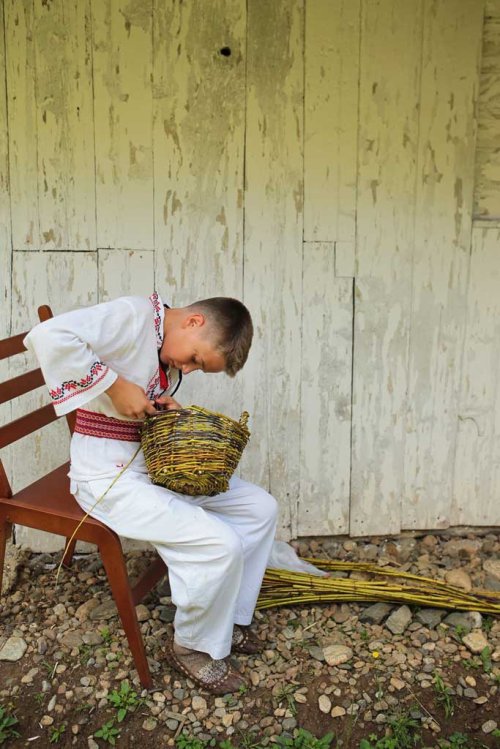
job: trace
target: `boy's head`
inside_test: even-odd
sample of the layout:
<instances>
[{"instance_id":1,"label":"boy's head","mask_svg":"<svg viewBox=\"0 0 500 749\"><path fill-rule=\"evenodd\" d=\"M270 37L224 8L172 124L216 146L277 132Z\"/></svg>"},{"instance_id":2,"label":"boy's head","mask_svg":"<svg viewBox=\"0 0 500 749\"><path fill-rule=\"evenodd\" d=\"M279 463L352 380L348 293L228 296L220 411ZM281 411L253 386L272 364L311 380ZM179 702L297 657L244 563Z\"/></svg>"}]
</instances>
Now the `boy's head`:
<instances>
[{"instance_id":1,"label":"boy's head","mask_svg":"<svg viewBox=\"0 0 500 749\"><path fill-rule=\"evenodd\" d=\"M223 297L215 297L194 303L186 307L165 310L164 339L160 354L160 358L165 364L179 368L185 374L198 369L208 372L219 372L224 371L232 377L244 366L252 342L253 328L251 317L246 307L239 300Z\"/></svg>"}]
</instances>

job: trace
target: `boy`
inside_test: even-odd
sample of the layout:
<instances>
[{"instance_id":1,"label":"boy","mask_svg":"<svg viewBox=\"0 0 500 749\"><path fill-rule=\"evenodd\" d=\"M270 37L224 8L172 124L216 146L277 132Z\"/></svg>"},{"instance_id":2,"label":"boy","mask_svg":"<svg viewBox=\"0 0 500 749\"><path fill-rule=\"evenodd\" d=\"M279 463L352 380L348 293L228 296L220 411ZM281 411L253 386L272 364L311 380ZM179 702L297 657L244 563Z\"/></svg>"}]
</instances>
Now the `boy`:
<instances>
[{"instance_id":1,"label":"boy","mask_svg":"<svg viewBox=\"0 0 500 749\"><path fill-rule=\"evenodd\" d=\"M152 543L168 567L173 602L176 606L174 641L169 648L170 663L200 686L218 695L237 690L244 683L227 658L231 650L250 654L259 651L258 641L248 629L274 538L276 522L276 501L263 490L233 476L228 492L212 497L187 497L150 483L142 451L128 465L140 442L140 425L146 414L155 412L155 403L171 409L181 407L173 398L183 376L198 369L235 375L246 361L254 330L247 308L237 300L219 297L198 302L183 308L170 309L155 292L150 298L128 297L60 315L35 327L24 339L25 346L37 354L56 412L61 415L77 409L76 427L71 442L70 488L81 508L113 529L119 535ZM96 506L96 501L104 494L117 474L127 468Z\"/></svg>"}]
</instances>

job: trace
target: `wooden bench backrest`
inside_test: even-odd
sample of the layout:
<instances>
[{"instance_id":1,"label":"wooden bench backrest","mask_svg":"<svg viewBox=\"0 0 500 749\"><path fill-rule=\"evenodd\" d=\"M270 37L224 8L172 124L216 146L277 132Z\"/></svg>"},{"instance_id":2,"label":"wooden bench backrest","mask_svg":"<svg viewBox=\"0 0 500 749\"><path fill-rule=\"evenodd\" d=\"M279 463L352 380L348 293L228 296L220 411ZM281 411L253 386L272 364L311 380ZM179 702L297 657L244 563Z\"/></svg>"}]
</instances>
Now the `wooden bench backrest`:
<instances>
[{"instance_id":1,"label":"wooden bench backrest","mask_svg":"<svg viewBox=\"0 0 500 749\"><path fill-rule=\"evenodd\" d=\"M58 419L52 404L47 404L0 427L0 449L3 448ZM8 402L45 384L41 369L37 368L0 383L0 404ZM0 340L0 361L26 351L23 340L27 332ZM2 496L11 496L11 490L1 460L0 461L0 492ZM53 317L49 306L44 305L38 308L39 319L43 321ZM73 421L73 415L66 418L71 432L72 431Z\"/></svg>"}]
</instances>

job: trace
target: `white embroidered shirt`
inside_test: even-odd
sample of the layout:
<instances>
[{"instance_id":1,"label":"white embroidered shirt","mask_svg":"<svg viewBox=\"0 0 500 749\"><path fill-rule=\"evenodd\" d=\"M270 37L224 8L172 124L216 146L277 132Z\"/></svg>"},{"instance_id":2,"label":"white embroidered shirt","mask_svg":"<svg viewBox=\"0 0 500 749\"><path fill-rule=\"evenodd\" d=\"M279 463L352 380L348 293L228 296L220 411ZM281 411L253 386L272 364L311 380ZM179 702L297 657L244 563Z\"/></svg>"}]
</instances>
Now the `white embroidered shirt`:
<instances>
[{"instance_id":1,"label":"white embroidered shirt","mask_svg":"<svg viewBox=\"0 0 500 749\"><path fill-rule=\"evenodd\" d=\"M80 408L119 419L124 418L114 407L106 391L119 375L143 388L151 400L163 393L169 395L176 391L180 381L179 370L167 371L167 381L160 384L160 369L158 353L163 341L164 304L156 292L149 297L122 297L112 301L62 314L34 327L24 339L25 346L37 355L57 415L63 415ZM125 465L137 448L138 444L74 433L71 443L71 478L78 481L115 475L117 469ZM142 451L134 461L134 471L146 472Z\"/></svg>"}]
</instances>

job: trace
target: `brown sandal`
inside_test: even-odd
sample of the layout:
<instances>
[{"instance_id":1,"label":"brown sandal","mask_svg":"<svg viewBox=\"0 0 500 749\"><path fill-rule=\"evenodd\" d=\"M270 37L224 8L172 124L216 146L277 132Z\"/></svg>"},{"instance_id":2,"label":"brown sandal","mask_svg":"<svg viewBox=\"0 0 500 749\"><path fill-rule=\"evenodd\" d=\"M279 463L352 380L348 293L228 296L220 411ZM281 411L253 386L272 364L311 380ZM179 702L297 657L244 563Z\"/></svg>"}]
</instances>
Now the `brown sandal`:
<instances>
[{"instance_id":1,"label":"brown sandal","mask_svg":"<svg viewBox=\"0 0 500 749\"><path fill-rule=\"evenodd\" d=\"M226 659L213 659L207 654L194 651L184 654L174 652L173 644L168 644L167 649L167 659L174 668L191 680L198 686L214 694L219 695L236 692L246 683L241 676L230 664ZM204 665L199 666L201 656L206 656L206 661ZM194 664L190 667L189 663Z\"/></svg>"},{"instance_id":2,"label":"brown sandal","mask_svg":"<svg viewBox=\"0 0 500 749\"><path fill-rule=\"evenodd\" d=\"M235 624L233 629L232 644L232 651L240 654L253 655L260 653L263 648L263 644L251 630L249 627Z\"/></svg>"}]
</instances>

